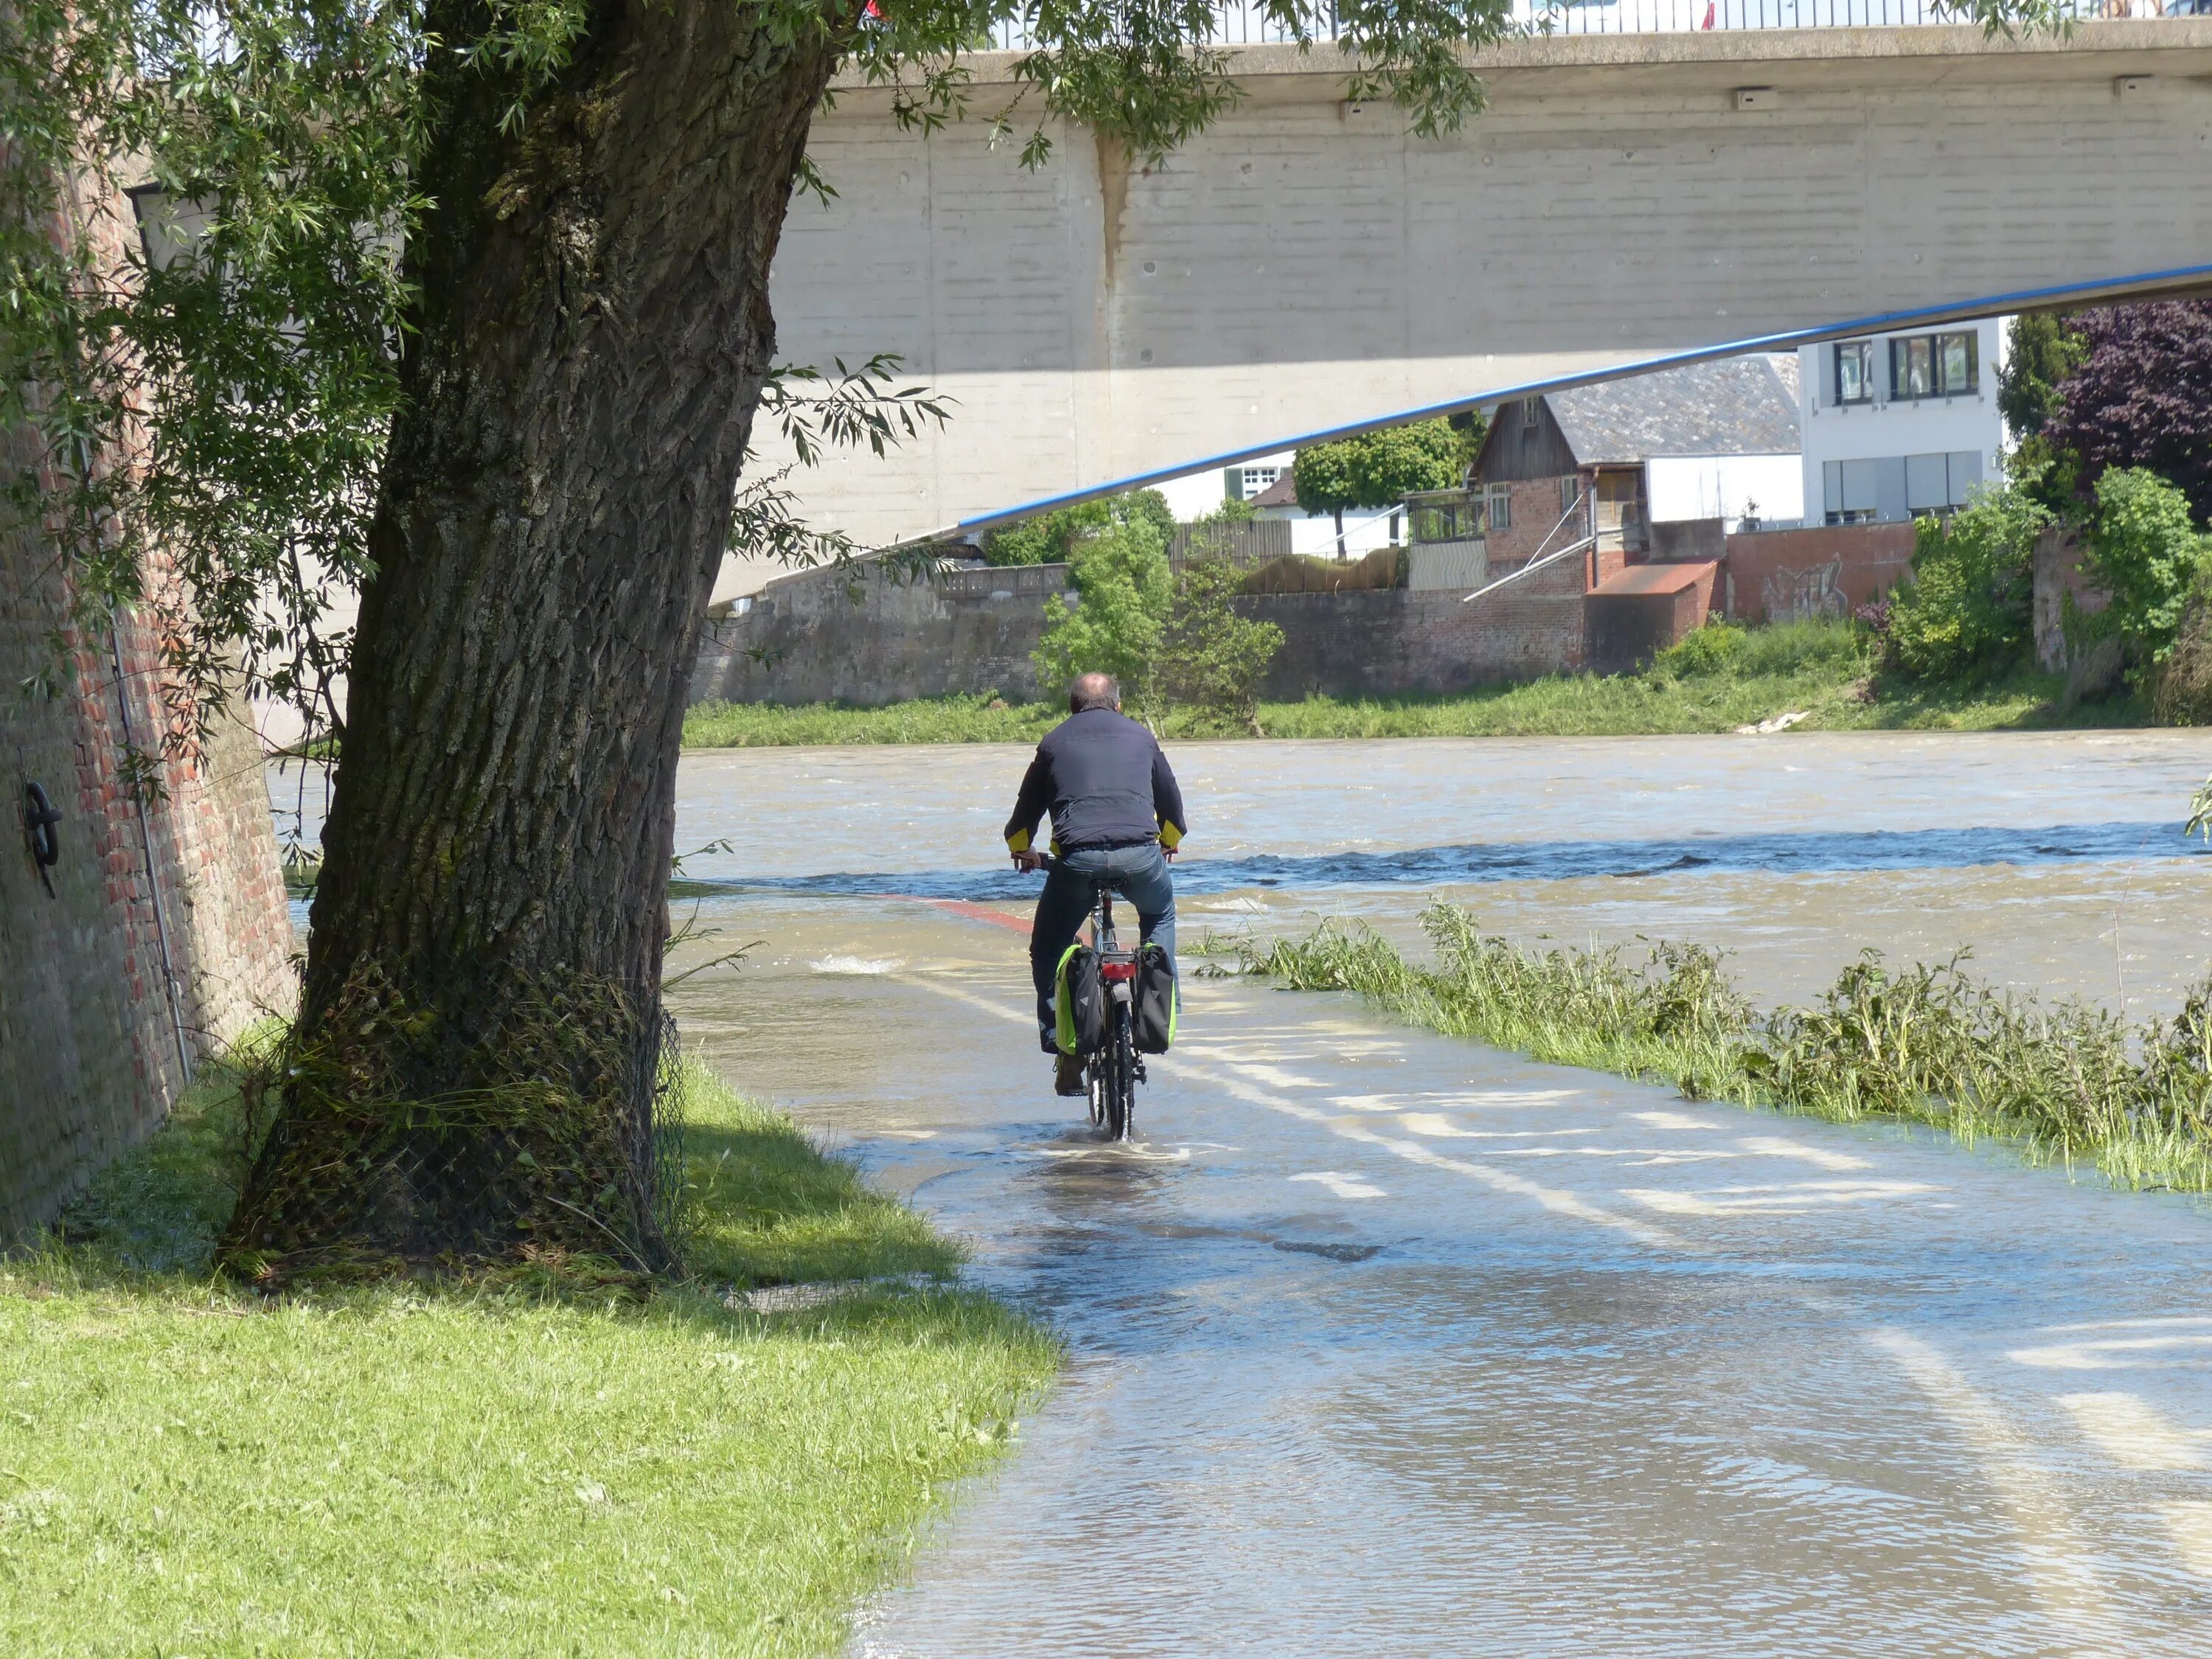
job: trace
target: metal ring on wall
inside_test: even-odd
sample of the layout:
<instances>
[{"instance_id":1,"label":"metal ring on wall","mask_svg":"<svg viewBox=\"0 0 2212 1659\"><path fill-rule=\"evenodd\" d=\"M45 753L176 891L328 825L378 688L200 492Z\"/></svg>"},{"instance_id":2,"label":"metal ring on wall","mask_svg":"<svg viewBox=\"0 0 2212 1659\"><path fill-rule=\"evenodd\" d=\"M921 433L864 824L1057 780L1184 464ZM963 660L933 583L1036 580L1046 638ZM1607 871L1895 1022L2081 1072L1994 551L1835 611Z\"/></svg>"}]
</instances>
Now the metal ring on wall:
<instances>
[{"instance_id":1,"label":"metal ring on wall","mask_svg":"<svg viewBox=\"0 0 2212 1659\"><path fill-rule=\"evenodd\" d=\"M41 870L50 869L58 862L59 846L56 828L63 816L54 806L41 785L33 781L25 785L24 823L33 860Z\"/></svg>"}]
</instances>

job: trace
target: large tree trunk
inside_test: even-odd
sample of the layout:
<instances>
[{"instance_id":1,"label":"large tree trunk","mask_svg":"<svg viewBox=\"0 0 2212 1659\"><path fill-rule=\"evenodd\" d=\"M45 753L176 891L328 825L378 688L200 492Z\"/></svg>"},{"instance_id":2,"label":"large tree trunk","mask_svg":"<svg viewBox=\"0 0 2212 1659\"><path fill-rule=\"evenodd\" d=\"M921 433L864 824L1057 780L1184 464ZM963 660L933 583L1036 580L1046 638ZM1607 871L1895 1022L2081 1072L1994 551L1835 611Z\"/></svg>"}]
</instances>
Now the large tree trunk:
<instances>
[{"instance_id":1,"label":"large tree trunk","mask_svg":"<svg viewBox=\"0 0 2212 1659\"><path fill-rule=\"evenodd\" d=\"M546 1249L595 1251L653 1266L663 1247L652 1218L652 1103L683 692L773 341L768 274L812 112L837 59L834 40L772 42L756 8L726 0L599 0L568 70L503 131L515 88L440 52L427 82L432 131L422 184L435 205L407 254L421 295L372 538L378 573L365 589L290 1079L232 1227L232 1255L288 1269L329 1260L475 1260ZM443 0L429 23L448 42L480 34L486 15L462 0Z\"/></svg>"}]
</instances>

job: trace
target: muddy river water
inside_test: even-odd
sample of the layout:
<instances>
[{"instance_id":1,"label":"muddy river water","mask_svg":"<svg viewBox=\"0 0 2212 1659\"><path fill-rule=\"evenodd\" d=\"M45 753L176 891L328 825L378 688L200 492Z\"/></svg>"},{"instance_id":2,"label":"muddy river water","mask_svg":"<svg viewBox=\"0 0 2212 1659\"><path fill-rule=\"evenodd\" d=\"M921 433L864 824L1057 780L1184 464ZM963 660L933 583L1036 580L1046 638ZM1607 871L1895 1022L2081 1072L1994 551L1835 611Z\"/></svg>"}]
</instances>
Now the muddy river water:
<instances>
[{"instance_id":1,"label":"muddy river water","mask_svg":"<svg viewBox=\"0 0 2212 1659\"><path fill-rule=\"evenodd\" d=\"M1664 1089L1552 1066L1389 1024L1347 1000L1194 978L1177 1051L1153 1064L1133 1149L1097 1146L1050 1091L1028 1025L1021 914L1033 887L994 856L1023 750L778 750L691 757L682 775L684 844L736 839L690 871L721 881L701 917L759 945L741 966L692 978L674 996L689 1044L743 1086L781 1103L973 1243L973 1277L1057 1322L1073 1364L1001 1472L969 1490L855 1636L858 1656L1431 1655L2196 1655L2212 1640L2212 1209L2189 1199L2129 1193L1891 1127L1843 1127L1683 1102ZM1186 930L1300 927L1315 915L1358 915L1410 939L1427 896L1451 896L1516 937L1697 939L1722 947L1757 1000L1807 996L1863 946L1911 958L1972 946L1983 972L2020 988L2169 1010L2212 963L2212 867L2179 835L2188 793L2212 765L2201 734L1764 738L1202 745L1175 750L1194 825L1179 880Z\"/></svg>"},{"instance_id":2,"label":"muddy river water","mask_svg":"<svg viewBox=\"0 0 2212 1659\"><path fill-rule=\"evenodd\" d=\"M973 1486L862 1620L855 1656L1818 1656L2203 1655L2212 1644L2212 1206L2105 1186L1915 1133L1686 1103L1664 1089L1552 1066L1390 1024L1344 998L1191 978L1178 1049L1152 1064L1133 1148L1098 1146L1051 1091L1029 1025L1022 919L1035 882L1006 872L997 836L1027 751L971 749L752 751L690 757L681 775L680 846L732 837L735 850L693 859L713 950L759 939L742 966L699 974L672 995L691 1052L795 1115L973 1245L972 1278L1057 1322L1072 1364L1000 1473ZM1178 882L1185 932L1298 929L1321 914L1358 917L1410 941L1430 896L1472 904L1495 931L1579 942L1661 935L1719 945L1756 1001L1808 998L1863 947L1908 960L1972 946L1979 972L2017 988L2164 1013L2212 969L2212 863L2180 835L2187 797L2212 765L2204 733L1808 736L1766 738L1192 745L1174 750L1193 824Z\"/></svg>"}]
</instances>

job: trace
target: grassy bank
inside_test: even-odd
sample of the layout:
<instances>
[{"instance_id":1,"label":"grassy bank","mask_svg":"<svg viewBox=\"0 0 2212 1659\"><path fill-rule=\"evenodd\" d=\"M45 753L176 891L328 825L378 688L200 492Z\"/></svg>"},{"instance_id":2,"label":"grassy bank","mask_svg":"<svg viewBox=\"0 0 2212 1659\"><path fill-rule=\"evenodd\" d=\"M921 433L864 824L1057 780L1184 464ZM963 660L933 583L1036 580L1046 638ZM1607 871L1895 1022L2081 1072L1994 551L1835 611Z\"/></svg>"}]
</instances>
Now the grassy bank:
<instances>
[{"instance_id":1,"label":"grassy bank","mask_svg":"<svg viewBox=\"0 0 2212 1659\"><path fill-rule=\"evenodd\" d=\"M2103 1009L2075 1000L2050 1006L1992 991L1954 963L1891 971L1870 956L1848 968L1815 1005L1757 1013L1730 984L1716 954L1696 946L1654 945L1642 963L1626 962L1619 951L1528 951L1482 933L1468 910L1437 902L1422 918L1437 954L1435 966L1417 965L1371 931L1326 925L1303 939L1237 947L1244 968L1295 988L1351 990L1406 1021L1555 1062L1674 1083L1691 1099L1722 1099L1844 1121L1883 1117L1928 1124L1966 1140L2000 1139L2037 1162L2091 1163L2122 1185L2212 1192L2212 1003L2200 992L2174 1020L2132 1027Z\"/></svg>"},{"instance_id":2,"label":"grassy bank","mask_svg":"<svg viewBox=\"0 0 2212 1659\"><path fill-rule=\"evenodd\" d=\"M1611 736L1729 732L1790 713L1805 715L1798 729L1985 730L2146 724L2148 712L2132 698L2064 709L2061 677L2028 673L1995 684L1931 687L1870 671L1863 644L1845 623L1814 622L1730 631L1732 649L1718 653L1698 638L1665 654L1647 672L1620 676L1567 676L1445 696L1262 702L1258 714L1269 738L1369 738L1439 736ZM830 705L702 704L687 712L684 740L689 748L828 744L1033 742L1063 716L1056 705L1008 704L990 696L957 696L863 709ZM1162 723L1167 736L1231 737L1242 733L1172 710Z\"/></svg>"},{"instance_id":3,"label":"grassy bank","mask_svg":"<svg viewBox=\"0 0 2212 1659\"><path fill-rule=\"evenodd\" d=\"M910 1531L946 1484L998 1455L1010 1416L1049 1379L1058 1355L1048 1334L984 1298L939 1284L958 1252L909 1210L870 1190L777 1115L745 1104L701 1073L689 1092L692 1261L702 1282L653 1294L516 1285L383 1287L263 1302L210 1277L210 1243L232 1201L236 1102L219 1087L198 1092L146 1149L112 1169L43 1250L0 1263L0 1650L11 1655L239 1654L515 1655L817 1654L836 1649L854 1601L899 1561ZM763 1318L728 1310L717 1286L896 1273L922 1277L803 1313Z\"/></svg>"}]
</instances>

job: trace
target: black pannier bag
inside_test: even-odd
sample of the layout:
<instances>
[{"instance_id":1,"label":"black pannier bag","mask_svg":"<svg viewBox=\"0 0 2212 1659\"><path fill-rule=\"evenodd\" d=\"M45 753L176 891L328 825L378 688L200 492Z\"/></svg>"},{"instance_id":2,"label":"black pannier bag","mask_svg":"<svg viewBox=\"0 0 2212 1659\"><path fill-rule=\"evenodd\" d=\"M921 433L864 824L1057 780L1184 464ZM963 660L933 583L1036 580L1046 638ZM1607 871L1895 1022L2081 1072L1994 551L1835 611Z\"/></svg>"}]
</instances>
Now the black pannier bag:
<instances>
[{"instance_id":1,"label":"black pannier bag","mask_svg":"<svg viewBox=\"0 0 2212 1659\"><path fill-rule=\"evenodd\" d=\"M1147 1054L1167 1053L1176 1036L1178 1005L1174 967L1166 952L1157 943L1146 943L1138 952L1133 1007L1133 1038L1137 1050Z\"/></svg>"},{"instance_id":2,"label":"black pannier bag","mask_svg":"<svg viewBox=\"0 0 2212 1659\"><path fill-rule=\"evenodd\" d=\"M1097 951L1079 940L1064 952L1057 970L1055 992L1056 1043L1062 1053L1086 1058L1098 1052L1104 1045L1107 1025L1104 994Z\"/></svg>"}]
</instances>

